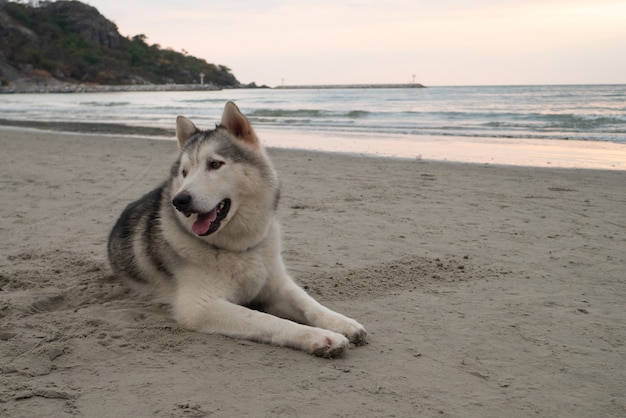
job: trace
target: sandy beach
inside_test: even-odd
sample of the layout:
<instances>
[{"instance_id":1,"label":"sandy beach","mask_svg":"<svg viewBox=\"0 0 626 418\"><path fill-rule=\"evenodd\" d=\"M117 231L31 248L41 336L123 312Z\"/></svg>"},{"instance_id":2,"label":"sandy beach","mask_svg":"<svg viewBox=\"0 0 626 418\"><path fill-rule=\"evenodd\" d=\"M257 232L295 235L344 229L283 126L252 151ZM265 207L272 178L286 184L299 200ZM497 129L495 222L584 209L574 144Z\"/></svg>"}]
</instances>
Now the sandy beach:
<instances>
[{"instance_id":1,"label":"sandy beach","mask_svg":"<svg viewBox=\"0 0 626 418\"><path fill-rule=\"evenodd\" d=\"M133 299L111 274L106 259L106 238L123 207L161 182L177 152L175 142L142 138L54 133L17 128L0 130L1 215L0 270L0 416L171 417L191 416L328 417L626 417L626 310L624 306L626 291L626 171L520 167L364 157L279 149L269 150L282 182L281 214L285 260L293 278L321 302L362 322L370 333L370 344L349 350L345 357L333 360L320 359L295 350L185 331L175 324L161 307Z\"/></svg>"}]
</instances>

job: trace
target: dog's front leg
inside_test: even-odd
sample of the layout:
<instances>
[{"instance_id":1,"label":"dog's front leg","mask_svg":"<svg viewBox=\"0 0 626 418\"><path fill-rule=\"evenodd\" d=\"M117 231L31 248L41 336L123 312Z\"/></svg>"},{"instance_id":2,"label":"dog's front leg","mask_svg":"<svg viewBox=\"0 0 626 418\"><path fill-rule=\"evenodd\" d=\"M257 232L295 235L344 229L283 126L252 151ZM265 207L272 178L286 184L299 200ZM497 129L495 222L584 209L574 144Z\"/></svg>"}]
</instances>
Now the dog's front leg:
<instances>
[{"instance_id":1,"label":"dog's front leg","mask_svg":"<svg viewBox=\"0 0 626 418\"><path fill-rule=\"evenodd\" d=\"M219 334L235 338L240 338L282 346L287 346L299 349L321 357L339 357L348 349L349 341L344 335L324 329L307 326L231 303L225 300L208 297L197 292L186 292L182 291L179 295L174 306L174 315L178 322L187 329L214 334Z\"/></svg>"},{"instance_id":2,"label":"dog's front leg","mask_svg":"<svg viewBox=\"0 0 626 418\"><path fill-rule=\"evenodd\" d=\"M355 320L338 313L322 305L314 299L298 286L287 276L285 276L279 288L269 292L269 296L263 300L264 306L267 312L305 324L337 332L347 337L352 344L359 345L363 345L367 343L367 333L363 326Z\"/></svg>"}]
</instances>

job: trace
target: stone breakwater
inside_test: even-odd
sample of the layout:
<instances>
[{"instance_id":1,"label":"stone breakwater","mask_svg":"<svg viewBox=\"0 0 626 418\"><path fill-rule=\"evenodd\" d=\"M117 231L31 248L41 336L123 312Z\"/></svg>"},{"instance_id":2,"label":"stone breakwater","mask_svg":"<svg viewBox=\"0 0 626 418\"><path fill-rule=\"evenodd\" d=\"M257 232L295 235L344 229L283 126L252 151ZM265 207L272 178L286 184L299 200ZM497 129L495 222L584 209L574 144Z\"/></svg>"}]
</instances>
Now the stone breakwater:
<instances>
[{"instance_id":1,"label":"stone breakwater","mask_svg":"<svg viewBox=\"0 0 626 418\"><path fill-rule=\"evenodd\" d=\"M333 85L335 84L325 85L291 85L277 86L273 88L280 89L370 89L381 88L385 89L392 88L423 88L427 87L418 83L406 83L404 84L341 84Z\"/></svg>"}]
</instances>

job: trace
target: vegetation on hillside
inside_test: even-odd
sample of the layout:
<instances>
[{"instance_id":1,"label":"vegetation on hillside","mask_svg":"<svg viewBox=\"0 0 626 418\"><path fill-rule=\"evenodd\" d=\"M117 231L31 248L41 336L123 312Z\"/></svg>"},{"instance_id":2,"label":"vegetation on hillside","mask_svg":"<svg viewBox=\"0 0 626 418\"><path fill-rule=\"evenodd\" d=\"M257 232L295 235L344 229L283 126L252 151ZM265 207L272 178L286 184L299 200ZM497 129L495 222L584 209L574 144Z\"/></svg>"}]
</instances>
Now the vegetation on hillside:
<instances>
[{"instance_id":1,"label":"vegetation on hillside","mask_svg":"<svg viewBox=\"0 0 626 418\"><path fill-rule=\"evenodd\" d=\"M120 35L115 24L102 16L97 9L77 1L40 2L39 7L0 0L0 60L19 71L27 71L44 76L50 76L63 81L102 84L192 84L200 82L200 73L204 73L204 82L222 86L237 86L239 82L227 67L208 63L202 59L147 43L147 37L142 34L127 38Z\"/></svg>"}]
</instances>

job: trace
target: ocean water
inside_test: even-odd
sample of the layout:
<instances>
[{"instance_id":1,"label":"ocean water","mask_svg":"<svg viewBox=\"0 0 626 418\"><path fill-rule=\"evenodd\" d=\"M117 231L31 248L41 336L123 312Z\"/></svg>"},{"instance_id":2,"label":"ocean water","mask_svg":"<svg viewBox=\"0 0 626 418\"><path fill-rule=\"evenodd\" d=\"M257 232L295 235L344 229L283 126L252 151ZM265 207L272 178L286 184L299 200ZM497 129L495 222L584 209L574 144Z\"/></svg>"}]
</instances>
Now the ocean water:
<instances>
[{"instance_id":1,"label":"ocean water","mask_svg":"<svg viewBox=\"0 0 626 418\"><path fill-rule=\"evenodd\" d=\"M218 123L225 101L234 100L259 132L267 131L293 132L347 138L336 151L351 152L350 144L374 140L407 145L425 138L431 141L464 141L487 140L492 143L530 140L543 141L574 140L626 144L626 85L558 85L554 86L505 86L343 89L264 89L180 92L138 92L0 95L0 118L35 121L111 123L153 127L173 128L176 115L186 115L202 128L212 128ZM294 144L280 144L298 148L303 137L294 134ZM329 148L328 141L320 141L319 149Z\"/></svg>"}]
</instances>

